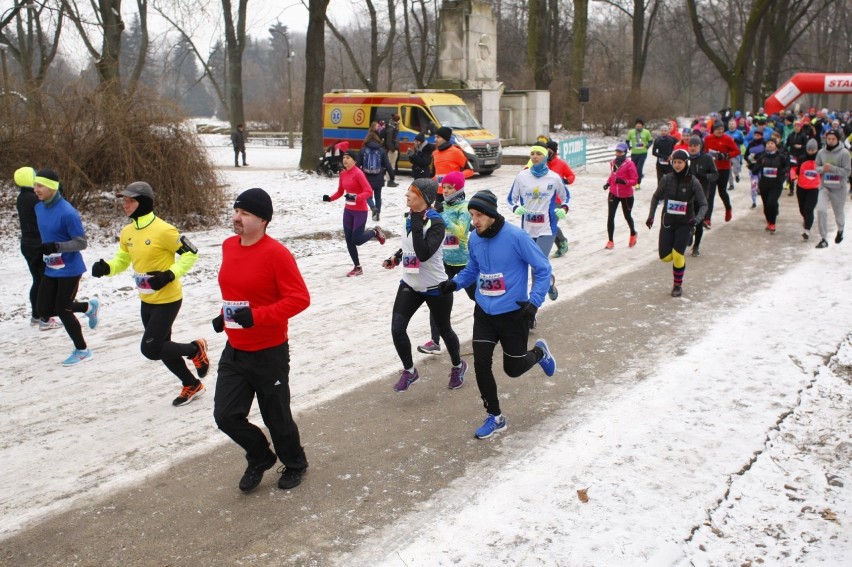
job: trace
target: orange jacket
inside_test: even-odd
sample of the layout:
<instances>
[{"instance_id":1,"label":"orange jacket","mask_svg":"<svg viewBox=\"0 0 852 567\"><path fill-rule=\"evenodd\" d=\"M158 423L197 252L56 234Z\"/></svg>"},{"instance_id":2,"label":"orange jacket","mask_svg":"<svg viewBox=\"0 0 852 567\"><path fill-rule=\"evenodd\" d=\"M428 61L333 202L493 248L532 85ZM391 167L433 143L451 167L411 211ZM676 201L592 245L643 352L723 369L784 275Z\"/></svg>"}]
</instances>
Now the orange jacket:
<instances>
[{"instance_id":1,"label":"orange jacket","mask_svg":"<svg viewBox=\"0 0 852 567\"><path fill-rule=\"evenodd\" d=\"M467 158L463 151L457 145L451 145L445 149L436 148L432 154L432 164L436 181L442 176L453 171L458 171L462 172L465 178L472 177L475 172L469 167ZM443 193L439 182L439 193Z\"/></svg>"}]
</instances>

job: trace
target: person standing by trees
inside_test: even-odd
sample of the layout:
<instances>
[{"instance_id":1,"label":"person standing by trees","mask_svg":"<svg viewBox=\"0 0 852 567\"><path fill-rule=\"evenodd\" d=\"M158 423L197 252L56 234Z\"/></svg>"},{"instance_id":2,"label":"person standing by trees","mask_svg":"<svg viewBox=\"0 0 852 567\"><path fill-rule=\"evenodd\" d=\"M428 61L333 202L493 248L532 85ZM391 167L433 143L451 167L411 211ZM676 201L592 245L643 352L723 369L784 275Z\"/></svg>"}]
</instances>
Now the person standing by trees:
<instances>
[{"instance_id":1,"label":"person standing by trees","mask_svg":"<svg viewBox=\"0 0 852 567\"><path fill-rule=\"evenodd\" d=\"M385 181L385 173L389 174L392 184L388 182L388 186L396 186L394 179L394 170L385 151L381 146L382 139L371 129L366 136L361 150L358 155L356 164L364 173L372 189L372 196L368 198L367 203L372 213L372 221L379 222L382 202L382 191Z\"/></svg>"},{"instance_id":2,"label":"person standing by trees","mask_svg":"<svg viewBox=\"0 0 852 567\"><path fill-rule=\"evenodd\" d=\"M87 240L79 214L70 203L63 198L58 174L50 169L40 169L34 179L34 191L40 201L35 208L39 232L42 240L39 248L46 266L45 275L39 288L37 311L41 317L58 316L75 347L71 354L63 361L62 366L73 366L93 359L92 351L88 348L75 313L85 313L90 329L95 329L99 322L98 314L101 303L94 297L87 302L79 302L75 300L81 277L87 270L80 252L87 248Z\"/></svg>"},{"instance_id":3,"label":"person standing by trees","mask_svg":"<svg viewBox=\"0 0 852 567\"><path fill-rule=\"evenodd\" d=\"M31 167L22 167L15 171L14 180L19 189L19 193L16 200L16 209L18 214L21 233L20 248L30 271L32 282L29 292L31 311L30 325L43 331L56 329L63 326L55 317L41 317L38 313L37 303L39 288L44 277L45 267L43 256L40 250L41 238L38 227L35 207L40 202L33 189L36 171Z\"/></svg>"},{"instance_id":4,"label":"person standing by trees","mask_svg":"<svg viewBox=\"0 0 852 567\"><path fill-rule=\"evenodd\" d=\"M698 180L689 173L689 154L681 149L672 154L673 172L663 177L651 200L650 209L646 225L650 230L653 226L656 209L659 203L663 202L662 220L659 235L658 253L662 262L672 262L673 270L673 287L671 293L672 297L681 297L683 280L685 271L685 251L693 234L693 227L701 222L708 207L703 190Z\"/></svg>"},{"instance_id":5,"label":"person standing by trees","mask_svg":"<svg viewBox=\"0 0 852 567\"><path fill-rule=\"evenodd\" d=\"M725 222L729 222L732 218L732 204L727 190L728 182L731 172L731 159L740 155L740 148L731 136L725 134L725 124L721 121L716 121L713 125L712 134L708 135L704 140L705 151L714 158L719 176L716 182L716 188L711 194L708 204L708 208L704 222L706 228L711 228L711 219L716 190L725 207Z\"/></svg>"},{"instance_id":6,"label":"person standing by trees","mask_svg":"<svg viewBox=\"0 0 852 567\"><path fill-rule=\"evenodd\" d=\"M182 358L186 357L192 361L200 378L205 378L209 368L206 339L201 338L188 343L178 343L171 340L172 326L182 305L182 289L180 278L188 273L198 258L197 249L185 236L181 236L175 227L156 216L153 211L154 199L153 189L147 182L133 182L116 195L123 198L122 206L131 223L124 227L119 238L119 250L109 262L101 259L92 266L92 277L115 276L132 266L134 280L141 303L141 317L144 331L140 346L142 354L150 360L159 360L182 382L182 391L172 402L174 406L184 406L205 392L204 384L192 375ZM180 258L175 261L176 253Z\"/></svg>"},{"instance_id":7,"label":"person standing by trees","mask_svg":"<svg viewBox=\"0 0 852 567\"><path fill-rule=\"evenodd\" d=\"M645 127L644 119L638 118L635 121L635 127L628 132L626 142L630 149L630 158L635 165L638 177L634 190L641 190L640 186L643 179L643 168L648 154L648 150L653 143L653 136Z\"/></svg>"},{"instance_id":8,"label":"person standing by trees","mask_svg":"<svg viewBox=\"0 0 852 567\"><path fill-rule=\"evenodd\" d=\"M378 225L368 232L364 230L366 223L368 208L367 200L372 196L372 189L362 170L356 166L357 154L354 150L348 150L343 157L343 163L344 169L340 172L338 190L332 195L323 195L323 202L331 202L343 196L345 200L345 205L343 217L343 226L347 249L355 267L345 275L352 277L364 275L360 262L357 247L375 238L381 245L385 243L385 234Z\"/></svg>"},{"instance_id":9,"label":"person standing by trees","mask_svg":"<svg viewBox=\"0 0 852 567\"><path fill-rule=\"evenodd\" d=\"M388 187L395 187L398 185L395 180L397 170L399 143L398 136L400 115L393 113L382 134L382 144L386 152L390 166L388 169ZM376 218L372 220L380 220Z\"/></svg>"},{"instance_id":10,"label":"person standing by trees","mask_svg":"<svg viewBox=\"0 0 852 567\"><path fill-rule=\"evenodd\" d=\"M234 154L235 167L240 167L239 161L240 153L242 157L242 165L247 167L246 156L246 148L245 144L246 140L246 136L243 124L238 124L236 129L231 134L231 142L233 146Z\"/></svg>"}]
</instances>

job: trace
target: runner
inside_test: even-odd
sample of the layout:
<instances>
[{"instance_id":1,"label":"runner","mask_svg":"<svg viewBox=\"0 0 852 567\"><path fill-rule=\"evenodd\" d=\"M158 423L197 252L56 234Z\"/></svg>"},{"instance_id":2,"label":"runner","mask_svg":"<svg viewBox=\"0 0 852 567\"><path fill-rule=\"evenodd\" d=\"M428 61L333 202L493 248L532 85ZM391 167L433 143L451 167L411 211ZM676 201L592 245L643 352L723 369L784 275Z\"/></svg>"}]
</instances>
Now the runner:
<instances>
[{"instance_id":1,"label":"runner","mask_svg":"<svg viewBox=\"0 0 852 567\"><path fill-rule=\"evenodd\" d=\"M515 214L521 217L521 227L534 239L547 259L556 237L557 221L566 217L570 195L561 177L547 167L548 150L543 146L535 145L530 148L530 155L533 165L528 169L524 169L517 175L508 195L508 202ZM551 273L548 295L552 301L558 298L558 290L555 285L555 278Z\"/></svg>"},{"instance_id":2,"label":"runner","mask_svg":"<svg viewBox=\"0 0 852 567\"><path fill-rule=\"evenodd\" d=\"M116 195L123 198L123 210L132 222L124 227L119 238L119 250L109 262L101 259L92 266L92 277L115 276L132 266L134 280L141 303L141 317L144 331L140 345L142 354L150 360L159 360L182 382L182 391L172 402L174 406L183 406L205 393L205 386L188 369L181 357L189 358L197 370L198 378L205 378L209 368L206 339L201 338L188 343L178 343L171 340L172 326L182 305L182 288L180 280L193 266L198 258L197 249L185 236L181 236L176 228L153 213L154 195L152 187L147 182L133 182ZM175 261L176 253L180 258Z\"/></svg>"},{"instance_id":3,"label":"runner","mask_svg":"<svg viewBox=\"0 0 852 567\"><path fill-rule=\"evenodd\" d=\"M759 173L756 166L758 158L765 150L765 142L763 138L763 132L760 130L753 130L753 138L747 145L745 158L749 172L751 192L752 209L756 208L757 198L759 191Z\"/></svg>"},{"instance_id":4,"label":"runner","mask_svg":"<svg viewBox=\"0 0 852 567\"><path fill-rule=\"evenodd\" d=\"M799 171L796 184L797 199L800 213L803 219L803 228L802 237L805 241L809 240L810 232L813 225L815 208L817 204L821 175L816 169L815 159L818 151L818 144L815 139L811 139L806 142L806 151L799 163Z\"/></svg>"},{"instance_id":5,"label":"runner","mask_svg":"<svg viewBox=\"0 0 852 567\"><path fill-rule=\"evenodd\" d=\"M449 127L443 126L438 128L435 137L435 147L432 153L432 163L431 168L436 182L440 183L442 176L454 171L462 172L465 178L472 177L474 173L463 150L452 142L453 130ZM442 189L439 184L437 198L435 204L435 210L440 211L443 205L443 198Z\"/></svg>"},{"instance_id":6,"label":"runner","mask_svg":"<svg viewBox=\"0 0 852 567\"><path fill-rule=\"evenodd\" d=\"M223 302L222 312L211 322L215 331L227 333L227 342L220 358L214 402L214 418L218 428L245 450L248 465L239 483L240 491L249 492L260 486L264 473L280 459L283 465L278 483L280 489L290 489L299 485L308 466L298 427L293 418L290 406L290 364L288 326L289 319L304 311L310 305L310 296L295 259L287 248L265 233L274 213L271 198L262 188L252 188L241 193L235 201L232 222L234 234L222 243L222 261L218 276ZM256 396L263 421L268 429L275 452L270 451L268 439L261 430L246 419Z\"/></svg>"},{"instance_id":7,"label":"runner","mask_svg":"<svg viewBox=\"0 0 852 567\"><path fill-rule=\"evenodd\" d=\"M704 193L698 180L689 173L689 155L680 149L672 154L673 173L665 175L652 198L646 226L651 229L653 225L655 212L659 202L663 202L662 219L659 236L659 257L664 262L673 262L673 287L671 293L672 297L681 297L683 280L685 271L685 251L693 234L693 227L702 222L708 206Z\"/></svg>"},{"instance_id":8,"label":"runner","mask_svg":"<svg viewBox=\"0 0 852 567\"><path fill-rule=\"evenodd\" d=\"M648 153L648 148L653 144L653 136L645 127L644 119L638 118L635 121L635 127L628 132L626 139L627 144L630 148L630 158L635 164L638 176L638 180L634 190L640 190L640 186L644 176L643 171L644 164Z\"/></svg>"},{"instance_id":9,"label":"runner","mask_svg":"<svg viewBox=\"0 0 852 567\"><path fill-rule=\"evenodd\" d=\"M731 164L730 159L740 155L740 150L734 139L725 133L725 124L719 121L713 124L713 132L704 139L704 150L715 159L719 176L716 182L716 188L725 208L725 222L729 222L732 217L732 206L727 190L728 182L731 172ZM705 227L711 228L711 219L716 190L711 193L708 203L707 215L704 219Z\"/></svg>"},{"instance_id":10,"label":"runner","mask_svg":"<svg viewBox=\"0 0 852 567\"><path fill-rule=\"evenodd\" d=\"M402 247L392 256L383 262L385 269L392 269L401 263L404 269L392 311L391 332L395 348L403 366L399 379L393 388L398 392L407 391L411 385L419 379L419 373L414 366L407 328L412 317L425 301L450 355L452 365L448 387L453 390L462 387L468 364L460 358L459 340L451 325L450 319L453 301L452 297L441 293L437 285L446 280L442 249L445 239L446 227L442 216L431 207L437 197L437 184L433 179L414 179L406 194L406 203L409 208L406 218L405 232L402 238Z\"/></svg>"},{"instance_id":11,"label":"runner","mask_svg":"<svg viewBox=\"0 0 852 567\"><path fill-rule=\"evenodd\" d=\"M711 191L715 191L715 183L718 178L718 173L713 158L702 151L703 143L699 136L692 136L689 140L689 144L690 174L697 179L701 185L707 199ZM694 241L691 254L694 258L700 256L700 245L703 237L704 229L704 223L698 223L695 227Z\"/></svg>"},{"instance_id":12,"label":"runner","mask_svg":"<svg viewBox=\"0 0 852 567\"><path fill-rule=\"evenodd\" d=\"M462 270L468 261L468 245L471 219L464 193L465 177L459 172L451 172L443 177L442 183L445 200L443 211L441 212L446 228L445 238L442 247L444 270L447 276L451 278ZM440 331L434 317L430 311L430 320L431 340L424 344L417 347L418 352L428 354L439 354L441 350L440 343ZM465 289L471 300L474 300L475 286L471 285Z\"/></svg>"},{"instance_id":13,"label":"runner","mask_svg":"<svg viewBox=\"0 0 852 567\"><path fill-rule=\"evenodd\" d=\"M742 154L731 158L731 175L729 175L728 187L728 191L733 191L735 188L735 183L739 183L740 179L740 174L742 170ZM737 121L732 118L727 122L728 126L726 132L735 142L742 153L745 140L743 133L737 127Z\"/></svg>"},{"instance_id":14,"label":"runner","mask_svg":"<svg viewBox=\"0 0 852 567\"><path fill-rule=\"evenodd\" d=\"M771 234L775 234L777 217L779 210L778 200L783 192L789 166L787 156L779 152L776 140L773 138L767 141L764 153L758 156L754 167L759 177L759 189L763 205L764 215L767 222L766 230Z\"/></svg>"},{"instance_id":15,"label":"runner","mask_svg":"<svg viewBox=\"0 0 852 567\"><path fill-rule=\"evenodd\" d=\"M345 205L343 217L343 228L348 251L355 267L346 274L347 277L362 276L363 272L360 262L357 247L375 238L380 244L384 245L386 237L381 228L377 225L369 231L364 230L369 210L368 200L373 194L372 189L363 171L356 167L356 163L358 156L354 150L348 150L343 157L343 164L344 168L340 173L338 189L333 195L323 195L323 202L332 202L344 195Z\"/></svg>"},{"instance_id":16,"label":"runner","mask_svg":"<svg viewBox=\"0 0 852 567\"><path fill-rule=\"evenodd\" d=\"M439 286L442 293L449 293L478 282L474 315L473 340L474 366L477 384L487 415L483 424L473 435L480 440L507 429L507 421L501 411L496 381L492 370L494 349L499 341L503 349L503 369L509 377L519 377L538 363L547 376L553 376L558 365L544 339L537 340L532 350L527 350L529 324L544 301L551 269L549 261L529 235L519 228L506 222L498 212L496 196L487 189L476 193L468 204L475 232L471 234L469 246L470 258L466 267L452 279L442 282ZM530 268L535 275L532 288L528 293Z\"/></svg>"},{"instance_id":17,"label":"runner","mask_svg":"<svg viewBox=\"0 0 852 567\"><path fill-rule=\"evenodd\" d=\"M635 165L632 160L626 160L627 144L620 142L615 149L616 157L610 163L611 172L607 181L604 186L604 190L608 190L608 209L607 226L608 240L604 248L612 250L614 246L615 215L620 204L623 215L629 227L630 233L628 246L632 248L637 242L637 234L632 216L632 209L635 201L634 190L638 177Z\"/></svg>"},{"instance_id":18,"label":"runner","mask_svg":"<svg viewBox=\"0 0 852 567\"><path fill-rule=\"evenodd\" d=\"M562 177L566 187L574 183L576 177L569 164L560 158L558 154L558 143L553 140L549 140L545 143L548 150L548 168ZM557 233L555 243L557 250L554 254L554 257L562 257L567 253L569 245L561 227L557 226ZM528 167L532 165L531 162Z\"/></svg>"},{"instance_id":19,"label":"runner","mask_svg":"<svg viewBox=\"0 0 852 567\"><path fill-rule=\"evenodd\" d=\"M62 362L62 366L73 366L94 358L84 339L81 326L74 313L85 313L90 329L95 329L99 322L98 315L100 303L95 297L86 302L79 302L75 300L82 274L87 270L80 252L87 248L87 240L79 214L70 203L63 198L58 174L49 168L38 171L34 179L34 191L40 201L35 208L38 227L42 240L39 249L46 265L45 276L40 285L37 300L37 311L41 317L58 316L74 345L72 353Z\"/></svg>"},{"instance_id":20,"label":"runner","mask_svg":"<svg viewBox=\"0 0 852 567\"><path fill-rule=\"evenodd\" d=\"M670 124L664 123L659 130L659 136L654 140L652 154L656 159L656 168L657 182L659 182L663 175L671 172L670 157L678 140L671 136Z\"/></svg>"},{"instance_id":21,"label":"runner","mask_svg":"<svg viewBox=\"0 0 852 567\"><path fill-rule=\"evenodd\" d=\"M835 243L839 244L844 239L845 217L844 207L846 197L848 177L852 171L849 152L840 144L840 135L838 131L832 129L825 133L824 137L825 145L818 153L815 160L815 167L821 176L821 180L817 205L817 215L818 227L821 239L816 248L824 248L828 246L827 238L828 230L828 212L829 202L833 210L837 229Z\"/></svg>"}]
</instances>

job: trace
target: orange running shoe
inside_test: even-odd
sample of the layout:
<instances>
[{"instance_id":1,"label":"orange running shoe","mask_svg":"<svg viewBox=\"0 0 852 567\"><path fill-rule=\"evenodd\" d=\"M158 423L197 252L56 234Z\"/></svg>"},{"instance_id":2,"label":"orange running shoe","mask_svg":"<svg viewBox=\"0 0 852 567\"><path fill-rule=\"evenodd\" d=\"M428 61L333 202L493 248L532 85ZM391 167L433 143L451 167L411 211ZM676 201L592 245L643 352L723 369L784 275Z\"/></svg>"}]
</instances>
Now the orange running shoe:
<instances>
[{"instance_id":1,"label":"orange running shoe","mask_svg":"<svg viewBox=\"0 0 852 567\"><path fill-rule=\"evenodd\" d=\"M635 246L637 242L637 236L639 235L633 234L635 235L631 235L629 239L629 247L631 248Z\"/></svg>"},{"instance_id":2,"label":"orange running shoe","mask_svg":"<svg viewBox=\"0 0 852 567\"><path fill-rule=\"evenodd\" d=\"M173 406L179 407L190 403L194 398L199 397L207 390L200 380L196 386L185 386L183 387L179 396L173 400Z\"/></svg>"},{"instance_id":3,"label":"orange running shoe","mask_svg":"<svg viewBox=\"0 0 852 567\"><path fill-rule=\"evenodd\" d=\"M605 246L606 249L610 250L614 248L614 242L612 241L608 241Z\"/></svg>"},{"instance_id":4,"label":"orange running shoe","mask_svg":"<svg viewBox=\"0 0 852 567\"><path fill-rule=\"evenodd\" d=\"M197 371L199 378L203 378L207 375L209 368L209 358L207 352L207 343L205 339L199 339L192 342L198 347L198 352L191 360Z\"/></svg>"}]
</instances>

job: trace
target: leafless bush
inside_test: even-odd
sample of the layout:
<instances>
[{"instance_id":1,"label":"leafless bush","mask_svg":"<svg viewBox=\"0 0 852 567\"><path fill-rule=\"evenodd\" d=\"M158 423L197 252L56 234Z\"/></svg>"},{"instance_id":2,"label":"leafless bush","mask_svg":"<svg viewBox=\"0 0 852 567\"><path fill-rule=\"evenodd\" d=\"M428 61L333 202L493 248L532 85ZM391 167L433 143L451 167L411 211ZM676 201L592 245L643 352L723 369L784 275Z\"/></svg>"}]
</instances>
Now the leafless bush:
<instances>
[{"instance_id":1,"label":"leafless bush","mask_svg":"<svg viewBox=\"0 0 852 567\"><path fill-rule=\"evenodd\" d=\"M96 213L108 205L110 214L114 214L114 192L130 182L144 179L154 187L158 213L180 222L182 227L204 226L218 220L218 212L224 204L223 187L195 133L181 122L183 118L172 104L150 93L139 93L131 99L118 99L102 92L92 93L70 88L61 96L44 101L39 114L21 113L3 117L0 127L0 143L4 149L0 157L0 175L9 180L15 169L24 165L53 168L61 175L64 195L79 208Z\"/></svg>"}]
</instances>

